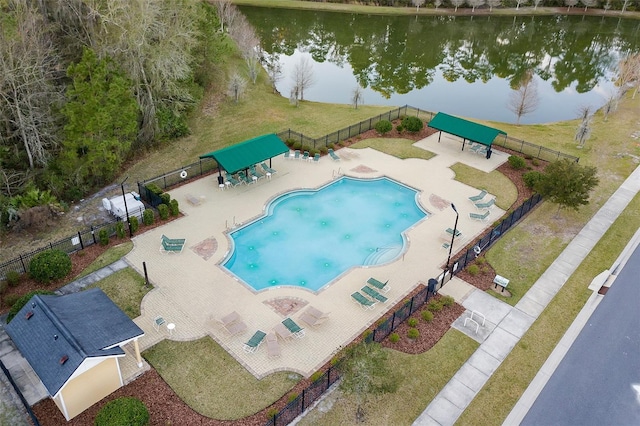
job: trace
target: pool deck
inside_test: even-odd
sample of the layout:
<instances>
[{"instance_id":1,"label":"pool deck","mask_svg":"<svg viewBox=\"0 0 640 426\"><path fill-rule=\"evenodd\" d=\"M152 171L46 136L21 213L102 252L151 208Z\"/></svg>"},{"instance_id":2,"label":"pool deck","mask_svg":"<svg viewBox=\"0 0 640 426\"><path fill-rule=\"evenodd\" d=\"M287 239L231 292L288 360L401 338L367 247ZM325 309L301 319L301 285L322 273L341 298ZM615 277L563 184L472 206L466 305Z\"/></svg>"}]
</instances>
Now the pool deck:
<instances>
[{"instance_id":1,"label":"pool deck","mask_svg":"<svg viewBox=\"0 0 640 426\"><path fill-rule=\"evenodd\" d=\"M412 159L402 160L371 149L342 149L335 151L342 160L334 162L326 155L317 163L274 157L271 166L278 172L269 180L261 179L257 183L219 190L215 174L172 190L170 195L179 201L184 217L134 237L134 248L126 257L127 262L142 274L144 261L154 288L144 297L141 307L142 315L134 320L145 332L139 347L144 350L164 339L187 341L209 336L221 345L257 378L279 371L293 371L308 377L421 283L439 275L449 252L442 247L446 228L454 227L455 215L448 203L455 203L459 213L458 229L464 234L454 245L454 252L479 234L504 212L495 206L486 222L472 220L467 213L477 211L467 197L478 194L479 190L456 181L451 166L459 162L489 173L508 159L508 155L495 149L490 160L467 149L462 152L460 138L442 134L440 144L436 133L414 145L438 154L430 160ZM407 232L409 243L407 251L400 259L386 265L352 268L317 294L301 288L283 287L254 292L219 266L230 248L226 232L263 214L266 204L276 196L294 189L318 188L340 175L364 178L386 176L419 190L420 205L431 214ZM286 309L293 310L289 316L305 328L305 338L280 341L281 357L268 357L265 342L253 354L244 353L243 346L257 329L268 333L287 316L281 314ZM389 303L365 311L353 302L350 295L364 286L370 276L389 283ZM248 327L244 332L231 337L215 320L236 310ZM298 317L308 304L330 314L329 319L315 328L306 326ZM160 252L160 237L162 233L171 238L187 238L183 253L169 254ZM157 315L176 325L171 334L165 326L156 331L153 322Z\"/></svg>"}]
</instances>

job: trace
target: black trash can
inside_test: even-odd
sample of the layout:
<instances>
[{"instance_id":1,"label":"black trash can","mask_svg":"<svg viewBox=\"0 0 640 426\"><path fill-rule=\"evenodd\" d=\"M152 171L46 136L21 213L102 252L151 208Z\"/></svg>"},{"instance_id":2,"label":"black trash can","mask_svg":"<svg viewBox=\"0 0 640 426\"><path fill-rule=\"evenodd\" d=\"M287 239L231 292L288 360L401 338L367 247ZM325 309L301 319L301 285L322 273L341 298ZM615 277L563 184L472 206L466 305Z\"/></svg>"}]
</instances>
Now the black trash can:
<instances>
[{"instance_id":1,"label":"black trash can","mask_svg":"<svg viewBox=\"0 0 640 426\"><path fill-rule=\"evenodd\" d=\"M218 185L224 185L224 177L220 175L217 177Z\"/></svg>"},{"instance_id":2,"label":"black trash can","mask_svg":"<svg viewBox=\"0 0 640 426\"><path fill-rule=\"evenodd\" d=\"M431 278L428 281L428 292L432 294L434 294L436 290L435 290L438 283L437 279Z\"/></svg>"},{"instance_id":3,"label":"black trash can","mask_svg":"<svg viewBox=\"0 0 640 426\"><path fill-rule=\"evenodd\" d=\"M492 150L489 148L486 152L486 159L490 159L490 158L492 154Z\"/></svg>"}]
</instances>

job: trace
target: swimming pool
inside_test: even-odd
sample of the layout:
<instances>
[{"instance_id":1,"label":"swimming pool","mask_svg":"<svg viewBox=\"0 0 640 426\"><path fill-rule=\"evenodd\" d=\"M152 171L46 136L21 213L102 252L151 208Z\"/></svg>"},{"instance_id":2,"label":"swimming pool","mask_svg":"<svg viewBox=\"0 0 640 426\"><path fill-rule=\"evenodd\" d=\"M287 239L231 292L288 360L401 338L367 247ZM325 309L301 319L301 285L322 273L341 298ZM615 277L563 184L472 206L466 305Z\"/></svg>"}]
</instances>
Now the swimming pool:
<instances>
[{"instance_id":1,"label":"swimming pool","mask_svg":"<svg viewBox=\"0 0 640 426\"><path fill-rule=\"evenodd\" d=\"M349 269L355 266L376 265L392 261L404 252L406 241L403 233L428 215L417 203L417 191L388 178L368 179L368 180L343 177L317 190L301 190L290 192L275 199L268 205L264 216L230 233L231 249L221 265L256 291L286 285L295 286L317 291Z\"/></svg>"}]
</instances>

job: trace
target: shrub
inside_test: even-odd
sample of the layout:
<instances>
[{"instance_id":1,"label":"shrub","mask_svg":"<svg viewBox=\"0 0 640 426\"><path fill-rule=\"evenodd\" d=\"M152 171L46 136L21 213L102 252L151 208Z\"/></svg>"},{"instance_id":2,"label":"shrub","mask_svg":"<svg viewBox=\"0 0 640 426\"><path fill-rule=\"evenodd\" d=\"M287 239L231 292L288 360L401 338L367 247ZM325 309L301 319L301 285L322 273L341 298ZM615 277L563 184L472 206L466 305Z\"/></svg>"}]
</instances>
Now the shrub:
<instances>
[{"instance_id":1,"label":"shrub","mask_svg":"<svg viewBox=\"0 0 640 426\"><path fill-rule=\"evenodd\" d=\"M139 221L137 216L134 216L129 218L129 222L130 224L132 233L136 233L139 228Z\"/></svg>"},{"instance_id":2,"label":"shrub","mask_svg":"<svg viewBox=\"0 0 640 426\"><path fill-rule=\"evenodd\" d=\"M441 302L443 306L448 307L452 306L455 302L455 299L452 297L447 295L441 298Z\"/></svg>"},{"instance_id":3,"label":"shrub","mask_svg":"<svg viewBox=\"0 0 640 426\"><path fill-rule=\"evenodd\" d=\"M174 216L178 216L179 214L179 204L177 200L173 199L172 199L169 206L171 215Z\"/></svg>"},{"instance_id":4,"label":"shrub","mask_svg":"<svg viewBox=\"0 0 640 426\"><path fill-rule=\"evenodd\" d=\"M311 147L307 145L303 145L301 148L302 153L303 152L306 151L310 152L312 148Z\"/></svg>"},{"instance_id":5,"label":"shrub","mask_svg":"<svg viewBox=\"0 0 640 426\"><path fill-rule=\"evenodd\" d=\"M331 143L326 147L330 149L334 149L336 148L334 143Z\"/></svg>"},{"instance_id":6,"label":"shrub","mask_svg":"<svg viewBox=\"0 0 640 426\"><path fill-rule=\"evenodd\" d=\"M147 184L146 187L149 191L159 196L163 192L161 188L155 184L151 183L152 184Z\"/></svg>"},{"instance_id":7,"label":"shrub","mask_svg":"<svg viewBox=\"0 0 640 426\"><path fill-rule=\"evenodd\" d=\"M410 132L415 133L420 131L424 127L424 123L423 122L420 118L413 116L409 116L411 117L405 117L402 121L401 123L404 128Z\"/></svg>"},{"instance_id":8,"label":"shrub","mask_svg":"<svg viewBox=\"0 0 640 426\"><path fill-rule=\"evenodd\" d=\"M35 295L54 295L54 293L50 291L42 290L36 290L26 294L22 296L12 294L5 297L5 303L11 307L7 316L7 324L11 321L29 300Z\"/></svg>"},{"instance_id":9,"label":"shrub","mask_svg":"<svg viewBox=\"0 0 640 426\"><path fill-rule=\"evenodd\" d=\"M292 393L288 396L287 401L289 403L295 400L298 396L298 394L294 392L295 393Z\"/></svg>"},{"instance_id":10,"label":"shrub","mask_svg":"<svg viewBox=\"0 0 640 426\"><path fill-rule=\"evenodd\" d=\"M158 207L158 210L159 216L161 220L165 220L168 219L169 215L169 209L168 205L164 204L160 204ZM150 222L153 223L153 222L154 221ZM145 224L147 224L146 221Z\"/></svg>"},{"instance_id":11,"label":"shrub","mask_svg":"<svg viewBox=\"0 0 640 426\"><path fill-rule=\"evenodd\" d=\"M320 379L323 375L324 374L320 371L317 371L311 375L310 378L311 381L314 382Z\"/></svg>"},{"instance_id":12,"label":"shrub","mask_svg":"<svg viewBox=\"0 0 640 426\"><path fill-rule=\"evenodd\" d=\"M363 339L366 340L368 336L369 336L373 333L372 332L371 330L365 330L362 335Z\"/></svg>"},{"instance_id":13,"label":"shrub","mask_svg":"<svg viewBox=\"0 0 640 426\"><path fill-rule=\"evenodd\" d=\"M276 417L276 416L279 412L279 410L275 408L271 408L273 409L269 409L267 413L267 417L268 419L272 419Z\"/></svg>"},{"instance_id":14,"label":"shrub","mask_svg":"<svg viewBox=\"0 0 640 426\"><path fill-rule=\"evenodd\" d=\"M393 126L391 122L387 120L381 120L376 123L374 127L375 129L378 133L383 135L389 132L393 129Z\"/></svg>"},{"instance_id":15,"label":"shrub","mask_svg":"<svg viewBox=\"0 0 640 426\"><path fill-rule=\"evenodd\" d=\"M291 138L285 140L285 144L290 147L292 147L296 142L296 140Z\"/></svg>"},{"instance_id":16,"label":"shrub","mask_svg":"<svg viewBox=\"0 0 640 426\"><path fill-rule=\"evenodd\" d=\"M1 282L0 280L0 295L4 294L6 291L8 287L8 283L6 280L2 280Z\"/></svg>"},{"instance_id":17,"label":"shrub","mask_svg":"<svg viewBox=\"0 0 640 426\"><path fill-rule=\"evenodd\" d=\"M479 265L482 265L486 263L486 258L482 256L478 257L477 257L475 262Z\"/></svg>"},{"instance_id":18,"label":"shrub","mask_svg":"<svg viewBox=\"0 0 640 426\"><path fill-rule=\"evenodd\" d=\"M431 322L433 320L434 316L432 312L428 310L425 310L421 312L421 316L423 320L427 322Z\"/></svg>"},{"instance_id":19,"label":"shrub","mask_svg":"<svg viewBox=\"0 0 640 426\"><path fill-rule=\"evenodd\" d=\"M5 277L7 282L10 287L14 287L18 285L20 280L20 275L17 271L11 270L7 272Z\"/></svg>"},{"instance_id":20,"label":"shrub","mask_svg":"<svg viewBox=\"0 0 640 426\"><path fill-rule=\"evenodd\" d=\"M389 337L389 341L392 343L397 343L400 339L400 337L398 333L392 333Z\"/></svg>"},{"instance_id":21,"label":"shrub","mask_svg":"<svg viewBox=\"0 0 640 426\"><path fill-rule=\"evenodd\" d=\"M9 307L10 307L14 306L21 297L20 295L16 294L9 294L5 296L4 295L3 300L5 305ZM10 320L8 316L7 322L8 324L9 320Z\"/></svg>"},{"instance_id":22,"label":"shrub","mask_svg":"<svg viewBox=\"0 0 640 426\"><path fill-rule=\"evenodd\" d=\"M474 265L470 265L467 270L470 275L473 276L477 276L480 271L480 269L478 265L472 264Z\"/></svg>"},{"instance_id":23,"label":"shrub","mask_svg":"<svg viewBox=\"0 0 640 426\"><path fill-rule=\"evenodd\" d=\"M410 328L407 332L407 337L411 339L417 339L419 336L419 330L415 328Z\"/></svg>"},{"instance_id":24,"label":"shrub","mask_svg":"<svg viewBox=\"0 0 640 426\"><path fill-rule=\"evenodd\" d=\"M171 200L170 194L165 192L165 193L160 194L160 197L163 203L164 204L168 206Z\"/></svg>"},{"instance_id":25,"label":"shrub","mask_svg":"<svg viewBox=\"0 0 640 426\"><path fill-rule=\"evenodd\" d=\"M427 309L433 313L441 311L442 307L442 304L438 301L434 300L430 302L429 302L427 306Z\"/></svg>"},{"instance_id":26,"label":"shrub","mask_svg":"<svg viewBox=\"0 0 640 426\"><path fill-rule=\"evenodd\" d=\"M143 213L143 224L147 226L152 225L154 222L154 215L153 210L149 209L145 209Z\"/></svg>"},{"instance_id":27,"label":"shrub","mask_svg":"<svg viewBox=\"0 0 640 426\"><path fill-rule=\"evenodd\" d=\"M408 326L411 327L416 327L418 323L418 320L415 318L409 318L407 322Z\"/></svg>"},{"instance_id":28,"label":"shrub","mask_svg":"<svg viewBox=\"0 0 640 426\"><path fill-rule=\"evenodd\" d=\"M402 133L404 131L404 127L400 124L396 126L396 130L398 133Z\"/></svg>"},{"instance_id":29,"label":"shrub","mask_svg":"<svg viewBox=\"0 0 640 426\"><path fill-rule=\"evenodd\" d=\"M523 174L523 180L527 188L532 189L534 188L538 181L540 181L542 175L540 172L536 171L530 171Z\"/></svg>"},{"instance_id":30,"label":"shrub","mask_svg":"<svg viewBox=\"0 0 640 426\"><path fill-rule=\"evenodd\" d=\"M98 239L99 243L101 246L105 246L109 244L109 234L106 228L103 228L99 230L98 235Z\"/></svg>"},{"instance_id":31,"label":"shrub","mask_svg":"<svg viewBox=\"0 0 640 426\"><path fill-rule=\"evenodd\" d=\"M510 155L508 159L509 164L510 164L513 169L518 170L525 168L526 164L525 160L521 157L513 155Z\"/></svg>"},{"instance_id":32,"label":"shrub","mask_svg":"<svg viewBox=\"0 0 640 426\"><path fill-rule=\"evenodd\" d=\"M531 160L531 164L536 167L540 165L540 161L536 158L532 158Z\"/></svg>"},{"instance_id":33,"label":"shrub","mask_svg":"<svg viewBox=\"0 0 640 426\"><path fill-rule=\"evenodd\" d=\"M302 142L300 141L296 141L292 146L292 147L294 150L298 150L301 149L302 145Z\"/></svg>"},{"instance_id":34,"label":"shrub","mask_svg":"<svg viewBox=\"0 0 640 426\"><path fill-rule=\"evenodd\" d=\"M121 222L117 222L115 227L116 233L117 238L124 238L125 236L125 229L124 222L120 221Z\"/></svg>"},{"instance_id":35,"label":"shrub","mask_svg":"<svg viewBox=\"0 0 640 426\"><path fill-rule=\"evenodd\" d=\"M149 420L149 413L143 402L136 398L130 397L120 397L106 404L98 413L94 422L94 426L113 426L117 425L128 426L143 426L148 424Z\"/></svg>"},{"instance_id":36,"label":"shrub","mask_svg":"<svg viewBox=\"0 0 640 426\"><path fill-rule=\"evenodd\" d=\"M44 251L34 256L30 262L29 267L29 275L35 280L42 283L47 283L64 277L72 270L72 263L68 254L58 249L53 249Z\"/></svg>"},{"instance_id":37,"label":"shrub","mask_svg":"<svg viewBox=\"0 0 640 426\"><path fill-rule=\"evenodd\" d=\"M320 153L323 155L327 155L328 153L328 148L326 147L320 147Z\"/></svg>"}]
</instances>

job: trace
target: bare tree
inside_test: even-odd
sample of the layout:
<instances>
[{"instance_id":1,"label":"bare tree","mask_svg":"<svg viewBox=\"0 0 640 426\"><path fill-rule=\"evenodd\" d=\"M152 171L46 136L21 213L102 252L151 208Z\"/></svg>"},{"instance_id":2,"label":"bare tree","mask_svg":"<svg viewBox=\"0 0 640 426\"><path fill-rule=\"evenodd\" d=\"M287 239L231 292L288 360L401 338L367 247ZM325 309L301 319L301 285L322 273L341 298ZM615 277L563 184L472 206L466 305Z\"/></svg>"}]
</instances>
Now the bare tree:
<instances>
[{"instance_id":1,"label":"bare tree","mask_svg":"<svg viewBox=\"0 0 640 426\"><path fill-rule=\"evenodd\" d=\"M443 1L444 0L434 0L434 5L436 9L436 10L442 5Z\"/></svg>"},{"instance_id":2,"label":"bare tree","mask_svg":"<svg viewBox=\"0 0 640 426\"><path fill-rule=\"evenodd\" d=\"M539 5L542 5L543 1L544 0L533 0L534 6L534 10L536 10Z\"/></svg>"},{"instance_id":3,"label":"bare tree","mask_svg":"<svg viewBox=\"0 0 640 426\"><path fill-rule=\"evenodd\" d=\"M293 79L297 94L300 100L304 100L304 90L310 87L314 83L313 66L310 62L306 56L301 58L295 65L294 70Z\"/></svg>"},{"instance_id":4,"label":"bare tree","mask_svg":"<svg viewBox=\"0 0 640 426\"><path fill-rule=\"evenodd\" d=\"M229 96L233 97L235 103L239 103L238 102L240 98L244 93L247 85L247 80L245 79L236 72L231 75L228 86L228 92Z\"/></svg>"},{"instance_id":5,"label":"bare tree","mask_svg":"<svg viewBox=\"0 0 640 426\"><path fill-rule=\"evenodd\" d=\"M518 10L521 4L527 4L528 2L528 0L516 0L517 4L516 10Z\"/></svg>"},{"instance_id":6,"label":"bare tree","mask_svg":"<svg viewBox=\"0 0 640 426\"><path fill-rule=\"evenodd\" d=\"M420 6L424 5L425 1L426 0L412 0L412 3L415 7L416 5L416 12L418 12Z\"/></svg>"},{"instance_id":7,"label":"bare tree","mask_svg":"<svg viewBox=\"0 0 640 426\"><path fill-rule=\"evenodd\" d=\"M289 100L291 104L296 106L297 108L299 105L299 99L300 87L296 84L294 84L290 91Z\"/></svg>"},{"instance_id":8,"label":"bare tree","mask_svg":"<svg viewBox=\"0 0 640 426\"><path fill-rule=\"evenodd\" d=\"M50 153L59 143L58 134L60 129L54 112L64 99L61 86L56 84L56 80L64 76L59 70L60 61L52 42L53 37L42 15L35 9L29 7L25 1L15 1L14 8L16 26L14 32L6 28L0 29L0 121L4 122L2 138L7 137L14 140L23 146L30 169L48 164Z\"/></svg>"},{"instance_id":9,"label":"bare tree","mask_svg":"<svg viewBox=\"0 0 640 426\"><path fill-rule=\"evenodd\" d=\"M263 65L267 73L267 75L272 87L273 93L277 93L277 83L283 79L283 73L282 64L277 53L269 54L264 51L261 51L260 57Z\"/></svg>"},{"instance_id":10,"label":"bare tree","mask_svg":"<svg viewBox=\"0 0 640 426\"><path fill-rule=\"evenodd\" d=\"M509 109L517 115L517 123L519 126L521 117L534 111L538 107L539 99L537 92L537 85L531 70L529 70L524 75L517 90L515 90L510 94L508 104Z\"/></svg>"},{"instance_id":11,"label":"bare tree","mask_svg":"<svg viewBox=\"0 0 640 426\"><path fill-rule=\"evenodd\" d=\"M490 9L490 12L492 12L493 7L497 7L501 5L502 4L502 0L488 0L485 2L489 5Z\"/></svg>"},{"instance_id":12,"label":"bare tree","mask_svg":"<svg viewBox=\"0 0 640 426\"><path fill-rule=\"evenodd\" d=\"M569 11L571 7L572 7L577 5L579 0L564 0L565 5L567 5L568 6L567 11Z\"/></svg>"},{"instance_id":13,"label":"bare tree","mask_svg":"<svg viewBox=\"0 0 640 426\"><path fill-rule=\"evenodd\" d=\"M605 121L609 120L608 119L608 115L616 111L618 104L618 96L614 94L611 94L607 99L607 101L603 108L604 120Z\"/></svg>"},{"instance_id":14,"label":"bare tree","mask_svg":"<svg viewBox=\"0 0 640 426\"><path fill-rule=\"evenodd\" d=\"M242 14L238 14L234 21L228 27L229 34L236 43L246 64L251 81L255 84L260 69L258 56L260 51L260 41L254 29Z\"/></svg>"},{"instance_id":15,"label":"bare tree","mask_svg":"<svg viewBox=\"0 0 640 426\"><path fill-rule=\"evenodd\" d=\"M605 9L605 13L608 12L609 8L610 10L612 6L611 1L613 0L606 0L605 4L603 6L604 11Z\"/></svg>"},{"instance_id":16,"label":"bare tree","mask_svg":"<svg viewBox=\"0 0 640 426\"><path fill-rule=\"evenodd\" d=\"M580 0L580 1L585 7L584 11L586 12L588 7L595 7L598 3L599 0Z\"/></svg>"},{"instance_id":17,"label":"bare tree","mask_svg":"<svg viewBox=\"0 0 640 426\"><path fill-rule=\"evenodd\" d=\"M218 16L220 23L220 31L224 32L226 24L227 29L232 26L235 20L240 13L236 7L232 4L230 0L214 0L218 12Z\"/></svg>"},{"instance_id":18,"label":"bare tree","mask_svg":"<svg viewBox=\"0 0 640 426\"><path fill-rule=\"evenodd\" d=\"M455 8L454 12L457 12L458 7L464 4L465 0L451 0L451 2L454 6Z\"/></svg>"},{"instance_id":19,"label":"bare tree","mask_svg":"<svg viewBox=\"0 0 640 426\"><path fill-rule=\"evenodd\" d=\"M635 98L640 82L640 53L628 56L619 61L618 66L618 83L620 87L620 92L623 93L629 88L634 88L634 93L632 98Z\"/></svg>"},{"instance_id":20,"label":"bare tree","mask_svg":"<svg viewBox=\"0 0 640 426\"><path fill-rule=\"evenodd\" d=\"M630 3L630 0L623 0L623 6L620 13L621 13L621 14L625 12L629 3Z\"/></svg>"},{"instance_id":21,"label":"bare tree","mask_svg":"<svg viewBox=\"0 0 640 426\"><path fill-rule=\"evenodd\" d=\"M586 141L590 136L591 132L591 121L593 116L591 110L591 106L581 106L579 109L579 116L578 118L582 120L579 125L574 138L578 143L578 148L583 148Z\"/></svg>"},{"instance_id":22,"label":"bare tree","mask_svg":"<svg viewBox=\"0 0 640 426\"><path fill-rule=\"evenodd\" d=\"M359 104L360 104L364 102L364 98L362 89L358 84L352 91L351 98L351 102L353 106L357 109Z\"/></svg>"},{"instance_id":23,"label":"bare tree","mask_svg":"<svg viewBox=\"0 0 640 426\"><path fill-rule=\"evenodd\" d=\"M485 5L485 0L467 0L467 4L471 6L472 6L472 13L476 12L475 11L475 8L483 5L484 3Z\"/></svg>"}]
</instances>

